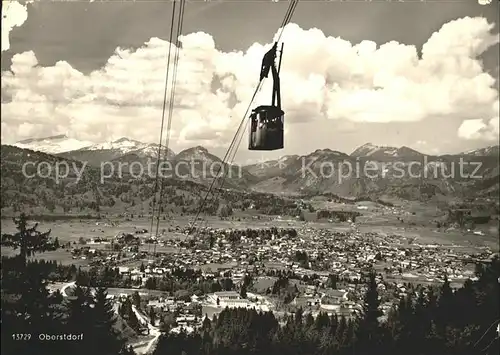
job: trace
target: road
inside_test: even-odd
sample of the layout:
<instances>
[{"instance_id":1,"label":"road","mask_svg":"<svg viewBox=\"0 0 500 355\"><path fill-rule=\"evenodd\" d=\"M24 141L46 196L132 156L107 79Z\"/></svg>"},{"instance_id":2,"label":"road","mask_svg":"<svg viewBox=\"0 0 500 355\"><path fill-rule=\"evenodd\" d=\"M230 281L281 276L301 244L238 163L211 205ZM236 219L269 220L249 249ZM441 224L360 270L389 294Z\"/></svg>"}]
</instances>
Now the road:
<instances>
[{"instance_id":1,"label":"road","mask_svg":"<svg viewBox=\"0 0 500 355\"><path fill-rule=\"evenodd\" d=\"M63 284L60 290L61 293L63 297L68 297L68 295L66 293L66 289L75 285L75 282L71 282L69 283Z\"/></svg>"},{"instance_id":2,"label":"road","mask_svg":"<svg viewBox=\"0 0 500 355\"><path fill-rule=\"evenodd\" d=\"M138 292L140 295L144 293L151 295L164 296L165 292L154 290L141 289L129 288L116 288L110 287L112 288L107 288L107 293L110 295L120 296L118 295L125 294L130 295L134 293L134 292ZM48 285L48 289L52 291L59 290L63 293L63 288L65 289L75 284L73 282L67 283L59 282L55 282Z\"/></svg>"},{"instance_id":3,"label":"road","mask_svg":"<svg viewBox=\"0 0 500 355\"><path fill-rule=\"evenodd\" d=\"M152 324L151 324L149 318L144 315L134 306L131 306L136 316L141 323L146 324L149 330L149 334L154 337L150 341L137 347L134 347L134 351L138 354L152 354L158 341L161 334L160 330Z\"/></svg>"}]
</instances>

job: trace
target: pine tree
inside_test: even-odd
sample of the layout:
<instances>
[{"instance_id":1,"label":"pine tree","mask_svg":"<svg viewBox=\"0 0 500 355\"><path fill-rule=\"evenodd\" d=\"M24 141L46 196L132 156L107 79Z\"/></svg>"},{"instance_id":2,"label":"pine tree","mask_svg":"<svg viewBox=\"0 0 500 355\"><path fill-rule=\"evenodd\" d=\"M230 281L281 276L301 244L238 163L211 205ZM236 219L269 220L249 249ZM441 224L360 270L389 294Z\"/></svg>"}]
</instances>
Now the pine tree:
<instances>
[{"instance_id":1,"label":"pine tree","mask_svg":"<svg viewBox=\"0 0 500 355\"><path fill-rule=\"evenodd\" d=\"M72 295L65 299L65 305L67 317L65 322L68 330L72 333L79 334L85 331L87 324L86 324L90 309L90 306L92 302L92 298L89 289L80 285L77 281L73 290Z\"/></svg>"},{"instance_id":2,"label":"pine tree","mask_svg":"<svg viewBox=\"0 0 500 355\"><path fill-rule=\"evenodd\" d=\"M46 329L60 330L60 315L55 306L55 297L50 297L46 288L45 275L40 272L41 263L30 263L26 260L36 252L43 252L52 249L48 239L50 231L43 233L37 231L37 224L28 228L26 215L22 214L18 219L14 219L18 232L12 235L8 234L2 234L1 245L20 249L20 254L13 258L2 258L2 323L9 326L2 326L2 353L35 353L42 354L51 353L48 344L41 344L37 340L38 334ZM10 335L15 334L32 334L32 339L28 342L13 341ZM59 349L59 345L52 348Z\"/></svg>"},{"instance_id":3,"label":"pine tree","mask_svg":"<svg viewBox=\"0 0 500 355\"><path fill-rule=\"evenodd\" d=\"M413 346L415 350L426 351L426 344L425 342L427 334L431 331L431 321L429 316L427 312L428 302L425 296L424 290L423 289L419 291L415 304L414 309L414 314L413 321L411 325L412 329Z\"/></svg>"},{"instance_id":4,"label":"pine tree","mask_svg":"<svg viewBox=\"0 0 500 355\"><path fill-rule=\"evenodd\" d=\"M136 290L132 295L132 303L135 307L139 308L141 304L141 298L138 292Z\"/></svg>"},{"instance_id":5,"label":"pine tree","mask_svg":"<svg viewBox=\"0 0 500 355\"><path fill-rule=\"evenodd\" d=\"M66 317L65 322L65 332L77 335L83 334L83 340L78 341L78 346L74 346L75 342L67 342L68 350L71 349L71 353L75 355L83 355L90 352L92 347L92 334L88 332L92 325L92 321L90 317L91 313L91 306L93 302L90 289L77 283L76 283L70 295L65 299L63 304L65 309ZM74 349L71 348L73 344Z\"/></svg>"},{"instance_id":6,"label":"pine tree","mask_svg":"<svg viewBox=\"0 0 500 355\"><path fill-rule=\"evenodd\" d=\"M152 325L155 325L156 321L156 314L153 308L154 307L150 307L149 311L149 315L150 321Z\"/></svg>"},{"instance_id":7,"label":"pine tree","mask_svg":"<svg viewBox=\"0 0 500 355\"><path fill-rule=\"evenodd\" d=\"M49 237L51 230L42 233L42 232L37 231L38 223L31 227L28 227L28 218L23 212L18 218L14 218L13 220L18 230L18 232L12 235L8 234L3 234L1 244L5 246L13 247L15 249L19 248L20 252L19 257L23 266L25 266L27 258L38 252L42 252L50 250L51 244L49 241Z\"/></svg>"},{"instance_id":8,"label":"pine tree","mask_svg":"<svg viewBox=\"0 0 500 355\"><path fill-rule=\"evenodd\" d=\"M382 314L379 308L380 304L379 296L377 288L376 279L376 274L372 271L369 276L368 288L364 298L363 310L364 318L365 322L371 325L378 325L378 319Z\"/></svg>"},{"instance_id":9,"label":"pine tree","mask_svg":"<svg viewBox=\"0 0 500 355\"><path fill-rule=\"evenodd\" d=\"M357 341L355 331L356 333L355 321L351 319L349 319L346 324L346 327L344 331L343 341L342 345L344 349L351 349L355 347ZM354 350L353 353L357 353ZM363 349L362 347L361 350Z\"/></svg>"},{"instance_id":10,"label":"pine tree","mask_svg":"<svg viewBox=\"0 0 500 355\"><path fill-rule=\"evenodd\" d=\"M382 314L379 308L380 303L376 280L376 275L374 271L370 271L368 278L368 288L364 297L363 309L363 313L359 321L358 328L356 332L357 336L356 342L361 352L370 350L375 352L380 350L378 347L381 335L378 319Z\"/></svg>"},{"instance_id":11,"label":"pine tree","mask_svg":"<svg viewBox=\"0 0 500 355\"><path fill-rule=\"evenodd\" d=\"M107 292L105 288L99 287L96 291L93 307L89 313L88 320L91 320L90 327L87 328L86 332L86 336L90 335L94 349L94 354L111 355L119 354L124 348L125 342L121 339L119 334L115 328L116 318L114 312L112 303L107 298Z\"/></svg>"},{"instance_id":12,"label":"pine tree","mask_svg":"<svg viewBox=\"0 0 500 355\"><path fill-rule=\"evenodd\" d=\"M295 313L294 318L295 323L299 325L302 325L303 319L303 312L302 308L298 308Z\"/></svg>"},{"instance_id":13,"label":"pine tree","mask_svg":"<svg viewBox=\"0 0 500 355\"><path fill-rule=\"evenodd\" d=\"M248 298L247 297L247 285L244 283L241 288L240 293L240 297L244 299Z\"/></svg>"},{"instance_id":14,"label":"pine tree","mask_svg":"<svg viewBox=\"0 0 500 355\"><path fill-rule=\"evenodd\" d=\"M307 313L306 317L305 318L305 325L306 329L312 328L312 327L314 324L314 319L311 313Z\"/></svg>"},{"instance_id":15,"label":"pine tree","mask_svg":"<svg viewBox=\"0 0 500 355\"><path fill-rule=\"evenodd\" d=\"M444 332L444 328L451 323L454 317L453 312L453 304L454 300L453 295L453 291L447 276L445 276L443 285L441 286L440 293L438 301L438 317L437 321L438 329L442 332Z\"/></svg>"},{"instance_id":16,"label":"pine tree","mask_svg":"<svg viewBox=\"0 0 500 355\"><path fill-rule=\"evenodd\" d=\"M129 298L127 298L124 303L123 303L119 309L119 313L124 319L127 323L129 327L136 331L140 330L140 323L134 311L133 312L132 304Z\"/></svg>"},{"instance_id":17,"label":"pine tree","mask_svg":"<svg viewBox=\"0 0 500 355\"><path fill-rule=\"evenodd\" d=\"M205 316L202 323L202 329L206 331L210 331L212 327L210 319L209 320L208 316Z\"/></svg>"}]
</instances>

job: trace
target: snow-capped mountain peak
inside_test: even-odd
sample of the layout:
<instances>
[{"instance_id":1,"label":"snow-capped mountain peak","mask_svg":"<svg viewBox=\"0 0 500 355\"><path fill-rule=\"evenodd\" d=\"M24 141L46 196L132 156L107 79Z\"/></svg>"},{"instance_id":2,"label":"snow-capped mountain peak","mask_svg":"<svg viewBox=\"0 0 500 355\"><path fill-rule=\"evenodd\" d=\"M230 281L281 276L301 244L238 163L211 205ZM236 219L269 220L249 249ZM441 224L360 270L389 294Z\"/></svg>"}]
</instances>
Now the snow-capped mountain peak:
<instances>
[{"instance_id":1,"label":"snow-capped mountain peak","mask_svg":"<svg viewBox=\"0 0 500 355\"><path fill-rule=\"evenodd\" d=\"M346 155L347 154L338 151L332 150L328 148L323 148L325 149L318 149L314 151L314 152L307 155L307 156L312 157L326 157L324 156L331 157L337 157L335 156L342 157Z\"/></svg>"},{"instance_id":2,"label":"snow-capped mountain peak","mask_svg":"<svg viewBox=\"0 0 500 355\"><path fill-rule=\"evenodd\" d=\"M141 156L154 157L158 156L159 145L154 143L145 143L124 137L107 143L93 143L89 141L80 140L63 135L58 135L49 137L28 139L17 142L13 145L23 149L28 149L49 154L57 154L74 152L109 151L113 151L115 155L123 155L131 153L136 154ZM171 157L175 154L169 149L168 157ZM166 148L162 146L163 151Z\"/></svg>"},{"instance_id":3,"label":"snow-capped mountain peak","mask_svg":"<svg viewBox=\"0 0 500 355\"><path fill-rule=\"evenodd\" d=\"M405 146L400 147L382 146L378 146L371 143L367 143L359 147L351 153L351 157L366 157L375 159L386 158L396 158L415 157L423 155L415 150Z\"/></svg>"},{"instance_id":4,"label":"snow-capped mountain peak","mask_svg":"<svg viewBox=\"0 0 500 355\"><path fill-rule=\"evenodd\" d=\"M14 146L24 149L32 150L50 154L57 154L67 152L84 148L92 145L94 143L87 141L79 140L74 138L70 138L65 135L58 135L42 138L35 138L23 140L15 143Z\"/></svg>"},{"instance_id":5,"label":"snow-capped mountain peak","mask_svg":"<svg viewBox=\"0 0 500 355\"><path fill-rule=\"evenodd\" d=\"M160 146L156 143L146 143L124 137L110 142L95 144L91 146L80 149L80 151L93 152L112 152L113 156L121 156L130 154L134 154L143 157L157 157L158 155ZM170 148L166 157L170 158L175 155ZM164 156L166 147L163 145L161 146L162 152L162 156Z\"/></svg>"},{"instance_id":6,"label":"snow-capped mountain peak","mask_svg":"<svg viewBox=\"0 0 500 355\"><path fill-rule=\"evenodd\" d=\"M476 156L496 156L500 155L500 146L498 145L493 145L495 146L490 146L483 148L471 150L466 152L462 153L463 155Z\"/></svg>"},{"instance_id":7,"label":"snow-capped mountain peak","mask_svg":"<svg viewBox=\"0 0 500 355\"><path fill-rule=\"evenodd\" d=\"M375 145L371 143L367 143L359 147L352 153L351 152L351 156L360 157L362 156L367 157L371 156L378 152L382 151L387 154L392 155L396 152L397 148L394 147L382 146Z\"/></svg>"},{"instance_id":8,"label":"snow-capped mountain peak","mask_svg":"<svg viewBox=\"0 0 500 355\"><path fill-rule=\"evenodd\" d=\"M154 144L143 143L138 141L123 137L119 139L114 141L104 143L100 143L89 146L80 150L116 150L120 151L124 154L140 149L148 147L154 145Z\"/></svg>"}]
</instances>

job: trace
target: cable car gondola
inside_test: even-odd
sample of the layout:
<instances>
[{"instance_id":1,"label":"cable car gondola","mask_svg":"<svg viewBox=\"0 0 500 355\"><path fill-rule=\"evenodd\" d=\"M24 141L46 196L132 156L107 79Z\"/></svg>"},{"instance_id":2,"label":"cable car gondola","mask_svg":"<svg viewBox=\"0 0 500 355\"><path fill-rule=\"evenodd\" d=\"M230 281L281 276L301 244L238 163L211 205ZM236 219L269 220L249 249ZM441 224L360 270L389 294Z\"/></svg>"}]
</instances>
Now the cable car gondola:
<instances>
[{"instance_id":1,"label":"cable car gondola","mask_svg":"<svg viewBox=\"0 0 500 355\"><path fill-rule=\"evenodd\" d=\"M266 151L278 150L284 148L284 112L281 108L281 101L279 73L283 49L283 43L281 47L278 69L275 63L277 52L277 46L277 41L273 46L263 57L260 77L260 81L267 77L271 69L273 80L272 105L262 105L252 110L250 117L251 125L249 143L249 150Z\"/></svg>"}]
</instances>

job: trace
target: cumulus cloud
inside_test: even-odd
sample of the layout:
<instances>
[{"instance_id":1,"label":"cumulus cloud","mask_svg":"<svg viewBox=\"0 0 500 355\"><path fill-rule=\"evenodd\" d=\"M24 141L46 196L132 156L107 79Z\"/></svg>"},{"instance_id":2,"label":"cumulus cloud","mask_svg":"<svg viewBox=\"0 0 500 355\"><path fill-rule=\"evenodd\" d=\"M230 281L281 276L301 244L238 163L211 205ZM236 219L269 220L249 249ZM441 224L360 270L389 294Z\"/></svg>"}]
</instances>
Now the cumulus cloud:
<instances>
[{"instance_id":1,"label":"cumulus cloud","mask_svg":"<svg viewBox=\"0 0 500 355\"><path fill-rule=\"evenodd\" d=\"M498 120L496 119L492 119L486 122L480 119L472 119L464 121L460 127L458 132L460 137L466 139L473 139L498 140L499 129Z\"/></svg>"},{"instance_id":2,"label":"cumulus cloud","mask_svg":"<svg viewBox=\"0 0 500 355\"><path fill-rule=\"evenodd\" d=\"M492 110L497 114L491 118L486 120L480 119L471 119L463 121L461 125L458 130L458 137L468 140L477 140L498 141L499 137L499 123L500 119L499 114L499 108L500 102L496 101L493 105Z\"/></svg>"},{"instance_id":3,"label":"cumulus cloud","mask_svg":"<svg viewBox=\"0 0 500 355\"><path fill-rule=\"evenodd\" d=\"M429 118L439 119L458 118L474 120L495 116L494 105L498 98L494 78L484 71L479 55L500 40L498 34L492 33L494 25L483 18L466 17L446 23L423 45L421 58L415 46L391 42L379 45L370 41L353 44L340 38L325 36L320 29L305 30L294 24L287 25L282 37L285 47L281 71L283 104L287 124L328 119L344 122L414 122ZM13 56L11 70L2 74L2 129L2 138L18 139L29 134L40 136L71 131L78 138L97 142L123 136L145 141L157 141L159 132L168 42L157 38L152 38L137 50L117 48L104 67L86 76L62 60L51 67L40 67L34 52L21 53ZM182 36L172 125L174 141L180 146L203 144L207 146L227 145L233 136L257 84L262 56L271 44L254 44L244 52L220 52L210 34L199 32ZM272 83L268 78L253 105L270 104ZM30 123L29 129L21 128L21 123Z\"/></svg>"},{"instance_id":4,"label":"cumulus cloud","mask_svg":"<svg viewBox=\"0 0 500 355\"><path fill-rule=\"evenodd\" d=\"M15 1L10 1L2 6L2 52L10 49L10 33L14 27L18 27L22 26L27 19L28 15L27 4L34 2L34 0L29 0L22 3Z\"/></svg>"}]
</instances>

